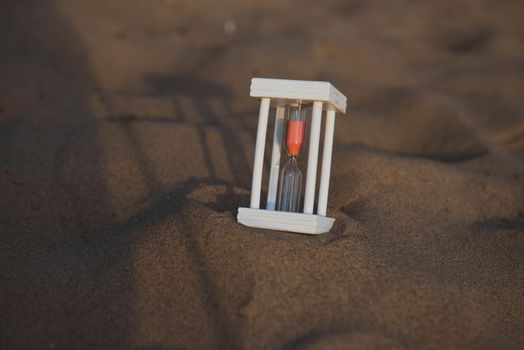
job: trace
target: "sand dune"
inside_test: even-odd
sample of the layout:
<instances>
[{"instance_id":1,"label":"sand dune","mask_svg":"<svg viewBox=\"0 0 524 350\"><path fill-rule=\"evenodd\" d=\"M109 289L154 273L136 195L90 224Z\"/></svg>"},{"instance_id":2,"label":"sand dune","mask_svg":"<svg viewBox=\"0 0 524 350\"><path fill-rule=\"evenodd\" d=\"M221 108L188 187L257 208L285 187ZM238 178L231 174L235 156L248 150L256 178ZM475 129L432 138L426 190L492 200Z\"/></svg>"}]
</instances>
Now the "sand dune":
<instances>
[{"instance_id":1,"label":"sand dune","mask_svg":"<svg viewBox=\"0 0 524 350\"><path fill-rule=\"evenodd\" d=\"M524 347L524 43L523 3L516 1L325 1L308 4L296 1L124 1L5 1L0 4L0 221L2 236L0 255L0 348L274 349L518 349ZM252 76L329 80L349 97L348 114L337 118L328 214L337 219L331 233L316 237L247 228L236 223L236 209L248 204L258 103L248 96Z\"/></svg>"}]
</instances>

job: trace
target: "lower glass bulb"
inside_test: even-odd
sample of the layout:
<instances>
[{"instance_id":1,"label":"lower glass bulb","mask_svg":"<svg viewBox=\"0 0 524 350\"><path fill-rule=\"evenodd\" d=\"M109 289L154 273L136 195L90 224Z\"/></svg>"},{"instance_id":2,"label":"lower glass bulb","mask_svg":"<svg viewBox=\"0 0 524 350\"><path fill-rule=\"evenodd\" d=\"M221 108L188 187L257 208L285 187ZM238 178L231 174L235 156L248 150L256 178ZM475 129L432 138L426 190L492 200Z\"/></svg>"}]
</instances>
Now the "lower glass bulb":
<instances>
[{"instance_id":1,"label":"lower glass bulb","mask_svg":"<svg viewBox=\"0 0 524 350\"><path fill-rule=\"evenodd\" d=\"M298 212L300 206L302 179L302 174L297 165L297 161L295 156L292 156L281 171L280 188L277 205L277 211Z\"/></svg>"}]
</instances>

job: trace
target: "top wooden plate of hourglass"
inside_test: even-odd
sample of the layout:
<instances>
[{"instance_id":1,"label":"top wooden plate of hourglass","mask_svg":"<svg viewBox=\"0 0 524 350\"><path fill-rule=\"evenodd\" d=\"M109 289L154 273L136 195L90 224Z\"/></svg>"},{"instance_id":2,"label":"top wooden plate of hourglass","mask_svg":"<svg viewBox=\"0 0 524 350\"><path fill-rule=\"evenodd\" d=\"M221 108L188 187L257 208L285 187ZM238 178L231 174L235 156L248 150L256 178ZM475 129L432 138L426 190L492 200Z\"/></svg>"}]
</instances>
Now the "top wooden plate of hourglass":
<instances>
[{"instance_id":1,"label":"top wooden plate of hourglass","mask_svg":"<svg viewBox=\"0 0 524 350\"><path fill-rule=\"evenodd\" d=\"M339 112L345 113L347 100L346 97L331 84L329 82L315 81L279 79L257 78L251 78L250 96L254 97L276 99L311 101L317 101L326 102L325 109L334 109Z\"/></svg>"}]
</instances>

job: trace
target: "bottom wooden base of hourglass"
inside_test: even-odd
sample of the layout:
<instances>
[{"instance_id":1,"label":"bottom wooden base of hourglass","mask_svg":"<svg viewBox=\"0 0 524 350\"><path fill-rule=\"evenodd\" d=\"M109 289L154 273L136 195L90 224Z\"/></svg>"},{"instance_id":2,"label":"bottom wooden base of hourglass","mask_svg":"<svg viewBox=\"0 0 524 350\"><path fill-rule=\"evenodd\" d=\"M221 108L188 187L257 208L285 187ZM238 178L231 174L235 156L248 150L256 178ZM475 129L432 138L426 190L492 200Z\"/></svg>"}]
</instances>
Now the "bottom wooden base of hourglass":
<instances>
[{"instance_id":1,"label":"bottom wooden base of hourglass","mask_svg":"<svg viewBox=\"0 0 524 350\"><path fill-rule=\"evenodd\" d=\"M237 218L238 222L246 226L260 228L310 234L320 234L329 232L334 223L335 219L319 215L299 213L247 208L239 207Z\"/></svg>"}]
</instances>

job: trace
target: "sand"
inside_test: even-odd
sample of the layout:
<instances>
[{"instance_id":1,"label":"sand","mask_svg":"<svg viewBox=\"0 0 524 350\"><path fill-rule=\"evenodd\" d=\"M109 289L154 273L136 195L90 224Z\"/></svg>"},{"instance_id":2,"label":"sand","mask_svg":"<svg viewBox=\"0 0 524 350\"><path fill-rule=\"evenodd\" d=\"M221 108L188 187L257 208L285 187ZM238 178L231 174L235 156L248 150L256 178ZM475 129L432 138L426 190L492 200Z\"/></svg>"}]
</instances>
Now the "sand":
<instances>
[{"instance_id":1,"label":"sand","mask_svg":"<svg viewBox=\"0 0 524 350\"><path fill-rule=\"evenodd\" d=\"M0 349L90 348L177 349L514 349L524 348L524 89L524 7L521 1L320 1L312 3L293 1L167 1L13 0L0 3ZM349 97L348 115L337 117L328 215L337 219L331 233L318 237L247 228L235 222L237 207L248 205L258 102L248 96L252 76L330 81Z\"/></svg>"}]
</instances>

